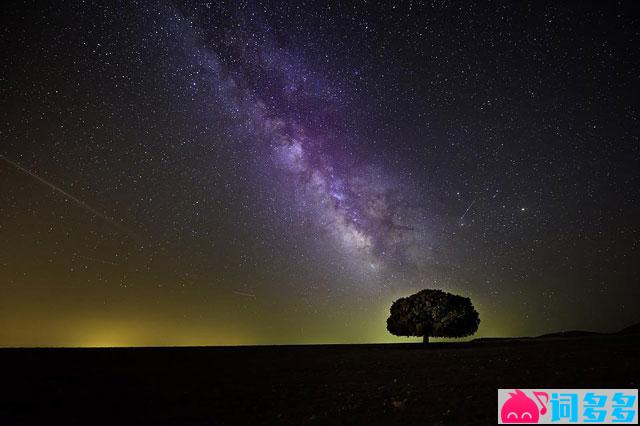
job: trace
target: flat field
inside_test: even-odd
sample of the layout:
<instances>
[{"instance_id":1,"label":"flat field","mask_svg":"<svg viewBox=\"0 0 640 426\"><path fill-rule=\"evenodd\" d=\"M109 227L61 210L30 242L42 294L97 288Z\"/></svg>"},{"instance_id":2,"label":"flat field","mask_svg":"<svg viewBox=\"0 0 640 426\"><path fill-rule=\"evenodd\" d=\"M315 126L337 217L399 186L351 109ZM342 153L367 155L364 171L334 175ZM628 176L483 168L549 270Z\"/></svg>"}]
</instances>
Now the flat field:
<instances>
[{"instance_id":1,"label":"flat field","mask_svg":"<svg viewBox=\"0 0 640 426\"><path fill-rule=\"evenodd\" d=\"M219 347L80 349L0 349L1 382L6 394L0 401L0 425L39 424L119 424L190 425L245 424L417 424L428 425L497 424L497 388L637 388L640 380L640 335L604 335L523 339L491 339L465 343L403 344Z\"/></svg>"}]
</instances>

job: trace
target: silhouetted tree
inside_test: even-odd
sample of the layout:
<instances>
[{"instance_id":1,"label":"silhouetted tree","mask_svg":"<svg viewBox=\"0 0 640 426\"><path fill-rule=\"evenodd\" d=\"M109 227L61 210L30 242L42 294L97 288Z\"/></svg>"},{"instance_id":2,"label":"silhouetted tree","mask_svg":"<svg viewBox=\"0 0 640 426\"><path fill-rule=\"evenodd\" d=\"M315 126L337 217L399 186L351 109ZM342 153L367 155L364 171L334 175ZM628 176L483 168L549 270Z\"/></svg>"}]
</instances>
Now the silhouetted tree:
<instances>
[{"instance_id":1,"label":"silhouetted tree","mask_svg":"<svg viewBox=\"0 0 640 426\"><path fill-rule=\"evenodd\" d=\"M452 294L439 290L425 289L413 295L395 300L390 309L390 316L387 320L387 329L392 334L400 336L423 336L423 343L428 343L430 337L463 337L471 335L477 331L480 319L469 298Z\"/></svg>"}]
</instances>

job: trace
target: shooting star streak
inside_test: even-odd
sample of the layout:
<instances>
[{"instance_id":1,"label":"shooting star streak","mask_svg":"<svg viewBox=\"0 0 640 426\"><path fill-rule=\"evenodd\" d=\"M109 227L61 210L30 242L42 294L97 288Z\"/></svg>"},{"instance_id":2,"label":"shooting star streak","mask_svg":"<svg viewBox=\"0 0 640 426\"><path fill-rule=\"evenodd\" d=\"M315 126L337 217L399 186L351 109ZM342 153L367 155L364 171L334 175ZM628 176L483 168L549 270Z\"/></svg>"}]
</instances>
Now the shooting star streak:
<instances>
[{"instance_id":1,"label":"shooting star streak","mask_svg":"<svg viewBox=\"0 0 640 426\"><path fill-rule=\"evenodd\" d=\"M233 293L241 296L254 298L255 300L256 296L257 295L253 294L244 292L235 290L233 290Z\"/></svg>"},{"instance_id":2,"label":"shooting star streak","mask_svg":"<svg viewBox=\"0 0 640 426\"><path fill-rule=\"evenodd\" d=\"M113 219L100 212L61 188L51 183L33 172L10 160L3 156L0 156L4 161L37 180L60 194L73 201L84 209L114 226L124 233L135 236L135 234Z\"/></svg>"},{"instance_id":3,"label":"shooting star streak","mask_svg":"<svg viewBox=\"0 0 640 426\"><path fill-rule=\"evenodd\" d=\"M459 221L462 221L469 211L474 204L476 200L475 198L469 205L463 214L460 218Z\"/></svg>"},{"instance_id":4,"label":"shooting star streak","mask_svg":"<svg viewBox=\"0 0 640 426\"><path fill-rule=\"evenodd\" d=\"M92 257L88 256L79 255L79 254L72 255L77 258L89 260L95 262L117 266L121 265L118 263L102 259Z\"/></svg>"}]
</instances>

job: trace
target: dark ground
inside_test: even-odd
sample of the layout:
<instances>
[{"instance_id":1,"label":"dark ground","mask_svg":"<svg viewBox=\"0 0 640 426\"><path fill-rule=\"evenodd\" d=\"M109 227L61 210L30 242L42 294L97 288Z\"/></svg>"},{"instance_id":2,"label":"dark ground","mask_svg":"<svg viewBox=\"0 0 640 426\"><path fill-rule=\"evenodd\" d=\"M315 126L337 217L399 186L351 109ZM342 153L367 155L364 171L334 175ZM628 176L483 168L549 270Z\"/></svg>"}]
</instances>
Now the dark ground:
<instances>
[{"instance_id":1,"label":"dark ground","mask_svg":"<svg viewBox=\"0 0 640 426\"><path fill-rule=\"evenodd\" d=\"M428 349L416 344L203 348L81 349L0 349L0 382L5 394L0 400L0 424L137 424L170 425L259 424L456 424L497 424L497 388L637 388L640 376L640 334L513 340L496 339L464 343L432 344Z\"/></svg>"}]
</instances>

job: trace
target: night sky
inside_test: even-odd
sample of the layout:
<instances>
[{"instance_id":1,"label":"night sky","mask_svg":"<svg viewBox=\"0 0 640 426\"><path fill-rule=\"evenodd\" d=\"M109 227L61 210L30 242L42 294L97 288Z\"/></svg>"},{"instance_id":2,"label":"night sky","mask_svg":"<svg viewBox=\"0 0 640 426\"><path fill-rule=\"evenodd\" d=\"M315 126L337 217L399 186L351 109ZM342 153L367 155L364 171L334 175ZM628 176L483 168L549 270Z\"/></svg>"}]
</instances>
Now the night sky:
<instances>
[{"instance_id":1,"label":"night sky","mask_svg":"<svg viewBox=\"0 0 640 426\"><path fill-rule=\"evenodd\" d=\"M479 336L533 335L576 328L612 332L640 319L640 163L639 86L640 14L632 2L357 2L105 2L28 2L4 6L0 48L0 346L209 345L407 341L387 334L385 321L392 300L424 288L436 288L470 297L481 316Z\"/></svg>"}]
</instances>

